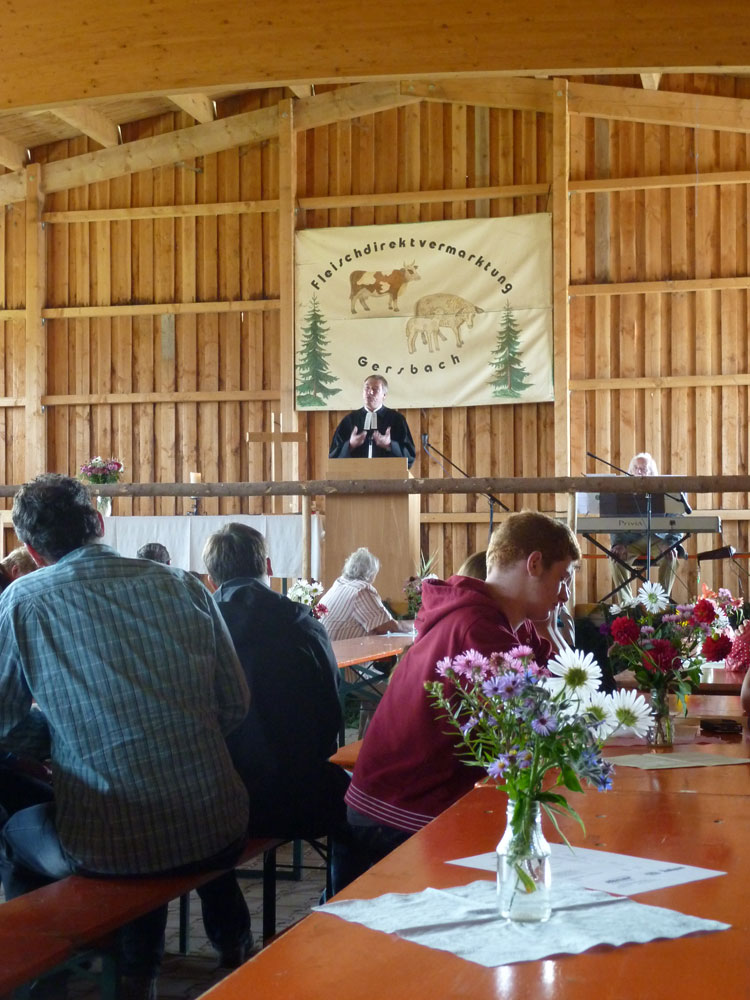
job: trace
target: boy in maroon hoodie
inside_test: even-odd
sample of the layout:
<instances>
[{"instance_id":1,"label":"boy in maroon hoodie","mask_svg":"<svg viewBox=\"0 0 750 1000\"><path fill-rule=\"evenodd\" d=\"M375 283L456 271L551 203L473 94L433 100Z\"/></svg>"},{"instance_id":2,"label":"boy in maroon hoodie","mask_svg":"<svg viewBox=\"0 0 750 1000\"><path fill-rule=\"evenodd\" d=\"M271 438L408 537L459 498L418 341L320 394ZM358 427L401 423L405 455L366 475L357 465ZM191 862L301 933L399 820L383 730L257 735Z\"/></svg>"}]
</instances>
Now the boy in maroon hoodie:
<instances>
[{"instance_id":1,"label":"boy in maroon hoodie","mask_svg":"<svg viewBox=\"0 0 750 1000\"><path fill-rule=\"evenodd\" d=\"M366 869L470 790L477 779L477 770L458 759L455 736L439 718L425 691L425 682L439 679L435 669L438 661L472 648L485 655L507 651L520 644L531 646L539 663L544 665L551 652L550 644L539 636L530 620L545 620L557 605L568 600L571 580L581 555L575 536L566 525L540 513L527 511L511 515L493 532L487 552L487 576L485 581L454 575L446 581L430 580L423 583L422 604L416 623L417 639L399 664L369 726L346 798L357 858L352 860L352 877Z\"/></svg>"}]
</instances>

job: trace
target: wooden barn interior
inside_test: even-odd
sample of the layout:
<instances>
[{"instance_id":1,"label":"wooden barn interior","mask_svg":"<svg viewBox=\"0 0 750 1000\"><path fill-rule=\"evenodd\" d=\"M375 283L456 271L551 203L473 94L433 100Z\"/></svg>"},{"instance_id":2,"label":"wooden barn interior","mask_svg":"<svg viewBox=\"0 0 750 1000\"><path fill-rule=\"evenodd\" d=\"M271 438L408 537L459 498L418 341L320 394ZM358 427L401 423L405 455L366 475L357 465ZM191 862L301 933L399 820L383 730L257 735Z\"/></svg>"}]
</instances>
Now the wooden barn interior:
<instances>
[{"instance_id":1,"label":"wooden barn interior","mask_svg":"<svg viewBox=\"0 0 750 1000\"><path fill-rule=\"evenodd\" d=\"M467 11L441 0L404 6L387 0L371 10L325 0L315 5L205 1L3 5L0 74L0 470L8 509L14 486L43 471L73 474L94 454L123 460L127 484L152 484L151 496L121 487L114 514L186 515L190 505L189 471L201 472L204 513L266 513L302 510L300 496L236 495L225 484L303 483L325 480L329 441L341 413L294 411L294 232L301 229L552 213L554 263L554 403L407 410L414 441L427 434L454 464L488 485L512 509L528 506L564 515L571 478L603 471L589 453L622 467L641 449L652 452L662 474L685 477L694 511L722 517L723 536L690 535L678 598L696 592L699 551L729 544L741 555L750 549L748 454L750 283L750 80L745 8L736 3L631 4L627 19L613 5L565 0L552 9L536 0L517 7L481 2ZM430 492L421 496L421 549L444 577L486 541L490 510L482 494ZM575 599L594 602L610 586L607 560L587 541ZM703 562L700 580L714 586L742 587L746 560ZM417 479L438 480L452 474L420 452L412 472ZM325 513L324 495L312 507Z\"/></svg>"}]
</instances>

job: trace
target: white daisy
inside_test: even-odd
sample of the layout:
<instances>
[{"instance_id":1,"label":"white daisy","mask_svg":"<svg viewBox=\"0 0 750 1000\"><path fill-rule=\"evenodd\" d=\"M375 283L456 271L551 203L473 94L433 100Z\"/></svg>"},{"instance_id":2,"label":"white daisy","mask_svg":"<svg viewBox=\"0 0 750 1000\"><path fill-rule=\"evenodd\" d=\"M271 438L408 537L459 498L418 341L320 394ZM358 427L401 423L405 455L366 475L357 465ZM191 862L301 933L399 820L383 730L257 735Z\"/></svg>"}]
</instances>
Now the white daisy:
<instances>
[{"instance_id":1,"label":"white daisy","mask_svg":"<svg viewBox=\"0 0 750 1000\"><path fill-rule=\"evenodd\" d=\"M645 736L652 724L652 710L642 695L632 690L621 689L611 695L612 713L617 724L617 728L630 729L636 736Z\"/></svg>"},{"instance_id":2,"label":"white daisy","mask_svg":"<svg viewBox=\"0 0 750 1000\"><path fill-rule=\"evenodd\" d=\"M594 718L594 724L597 737L603 740L619 726L614 714L611 694L601 691L596 691L590 696L586 705L586 710L590 718Z\"/></svg>"},{"instance_id":3,"label":"white daisy","mask_svg":"<svg viewBox=\"0 0 750 1000\"><path fill-rule=\"evenodd\" d=\"M619 610L615 613L620 613L625 609L629 607L633 607L639 603L638 598L632 594L632 593L628 588L621 591L618 605L611 605L612 611L616 606Z\"/></svg>"},{"instance_id":4,"label":"white daisy","mask_svg":"<svg viewBox=\"0 0 750 1000\"><path fill-rule=\"evenodd\" d=\"M553 676L549 680L552 690L559 690L564 687L567 691L575 694L582 698L586 698L599 689L601 677L601 670L592 653L584 653L579 650L566 648L546 664L547 668Z\"/></svg>"},{"instance_id":5,"label":"white daisy","mask_svg":"<svg viewBox=\"0 0 750 1000\"><path fill-rule=\"evenodd\" d=\"M662 585L657 582L646 582L641 588L638 597L638 602L651 612L659 612L665 610L668 606L669 602L669 598Z\"/></svg>"}]
</instances>

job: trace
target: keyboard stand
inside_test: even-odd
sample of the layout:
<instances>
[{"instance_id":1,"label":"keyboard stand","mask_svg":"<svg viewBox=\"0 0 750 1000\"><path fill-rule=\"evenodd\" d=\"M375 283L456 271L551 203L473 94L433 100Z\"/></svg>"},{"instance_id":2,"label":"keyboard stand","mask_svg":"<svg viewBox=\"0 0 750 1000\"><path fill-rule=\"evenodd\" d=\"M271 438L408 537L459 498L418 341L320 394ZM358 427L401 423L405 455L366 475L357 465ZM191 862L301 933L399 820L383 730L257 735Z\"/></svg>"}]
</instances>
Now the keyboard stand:
<instances>
[{"instance_id":1,"label":"keyboard stand","mask_svg":"<svg viewBox=\"0 0 750 1000\"><path fill-rule=\"evenodd\" d=\"M655 565L671 551L677 549L688 537L688 533L684 533L679 539L650 560L644 560L644 566L636 566L617 556L606 546L598 541L587 532L583 532L582 536L602 551L613 561L629 571L630 576L624 582L606 594L598 603L603 603L616 594L625 587L629 587L633 580L639 579L643 582L648 582L651 565ZM650 553L650 544L647 544L647 553ZM648 539L648 532L644 532Z\"/></svg>"}]
</instances>

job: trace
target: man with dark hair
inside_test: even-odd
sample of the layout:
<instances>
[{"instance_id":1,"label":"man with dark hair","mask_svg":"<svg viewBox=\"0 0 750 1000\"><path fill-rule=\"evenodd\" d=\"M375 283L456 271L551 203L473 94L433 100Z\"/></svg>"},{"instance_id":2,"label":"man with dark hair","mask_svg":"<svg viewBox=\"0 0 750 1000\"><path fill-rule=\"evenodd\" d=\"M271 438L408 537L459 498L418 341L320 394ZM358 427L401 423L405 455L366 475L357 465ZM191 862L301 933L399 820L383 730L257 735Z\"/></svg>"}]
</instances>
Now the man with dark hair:
<instances>
[{"instance_id":1,"label":"man with dark hair","mask_svg":"<svg viewBox=\"0 0 750 1000\"><path fill-rule=\"evenodd\" d=\"M324 835L345 821L343 795L348 782L342 769L327 762L335 749L341 714L337 691L339 670L325 629L308 608L272 591L268 585L266 544L262 535L246 524L231 522L209 537L202 554L218 608L226 621L251 691L251 703L246 719L227 739L232 758L248 789L250 800L250 835L296 837Z\"/></svg>"},{"instance_id":2,"label":"man with dark hair","mask_svg":"<svg viewBox=\"0 0 750 1000\"><path fill-rule=\"evenodd\" d=\"M55 802L18 811L3 828L0 868L7 899L72 873L121 876L209 869L233 864L247 836L248 793L232 765L224 737L245 718L249 699L246 683L223 620L207 590L186 572L125 558L99 542L103 523L81 481L48 473L21 487L13 506L14 528L41 569L17 580L0 598L0 738L15 729L36 701L49 724ZM166 906L124 928L121 941L122 997L128 1000L153 999L166 921ZM217 880L203 898L210 938L219 949L232 948L249 936L249 916L243 897L236 898L231 880Z\"/></svg>"},{"instance_id":3,"label":"man with dark hair","mask_svg":"<svg viewBox=\"0 0 750 1000\"><path fill-rule=\"evenodd\" d=\"M473 649L487 656L523 645L531 647L539 664L545 664L551 652L550 643L538 636L531 620L546 619L556 606L568 600L571 578L580 558L580 548L568 526L543 514L528 511L510 515L492 534L487 553L487 580L455 575L446 581L425 580L422 590L422 606L416 621L417 638L399 664L367 730L347 795L348 817L360 849L359 864L350 874L358 874L431 820L473 787L477 772L458 757L454 737L429 701L424 682L440 679L436 669L438 661Z\"/></svg>"},{"instance_id":4,"label":"man with dark hair","mask_svg":"<svg viewBox=\"0 0 750 1000\"><path fill-rule=\"evenodd\" d=\"M170 565L171 561L170 555L168 550L162 543L156 542L149 542L140 547L137 551L137 557L141 559L145 559L166 565Z\"/></svg>"},{"instance_id":5,"label":"man with dark hair","mask_svg":"<svg viewBox=\"0 0 750 1000\"><path fill-rule=\"evenodd\" d=\"M410 469L415 459L415 447L407 422L400 412L384 406L383 402L388 390L388 383L383 375L373 374L365 379L363 386L363 407L347 415L339 424L334 434L329 452L329 458L357 458L406 457Z\"/></svg>"}]
</instances>

